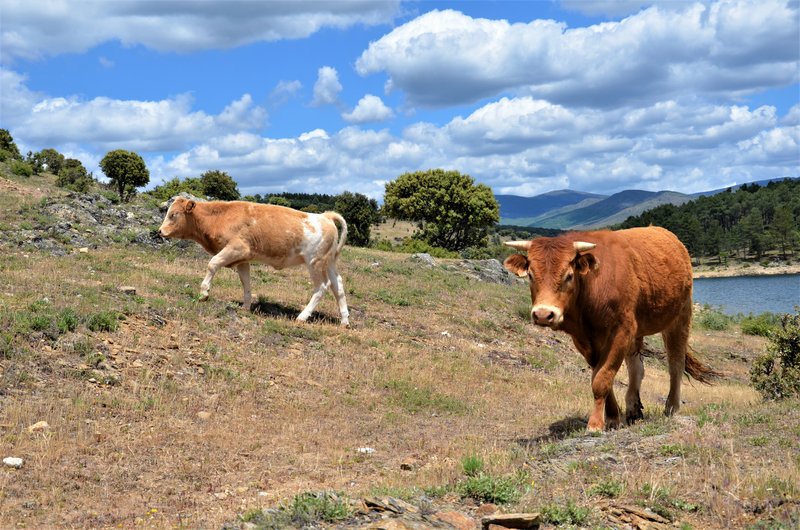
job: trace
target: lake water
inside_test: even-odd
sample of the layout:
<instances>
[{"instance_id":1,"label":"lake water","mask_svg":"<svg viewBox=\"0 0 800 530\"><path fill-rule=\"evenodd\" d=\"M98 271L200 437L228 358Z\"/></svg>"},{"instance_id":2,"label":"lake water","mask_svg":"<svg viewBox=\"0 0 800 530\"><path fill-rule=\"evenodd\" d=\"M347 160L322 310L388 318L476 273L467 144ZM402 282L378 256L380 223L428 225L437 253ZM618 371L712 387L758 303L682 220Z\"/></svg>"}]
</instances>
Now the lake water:
<instances>
[{"instance_id":1,"label":"lake water","mask_svg":"<svg viewBox=\"0 0 800 530\"><path fill-rule=\"evenodd\" d=\"M747 314L751 313L755 315L766 312L777 313L794 313L794 306L800 305L800 274L788 274L786 275L752 276L721 278L702 278L694 280L694 302L721 308L724 313L732 315L740 313Z\"/></svg>"}]
</instances>

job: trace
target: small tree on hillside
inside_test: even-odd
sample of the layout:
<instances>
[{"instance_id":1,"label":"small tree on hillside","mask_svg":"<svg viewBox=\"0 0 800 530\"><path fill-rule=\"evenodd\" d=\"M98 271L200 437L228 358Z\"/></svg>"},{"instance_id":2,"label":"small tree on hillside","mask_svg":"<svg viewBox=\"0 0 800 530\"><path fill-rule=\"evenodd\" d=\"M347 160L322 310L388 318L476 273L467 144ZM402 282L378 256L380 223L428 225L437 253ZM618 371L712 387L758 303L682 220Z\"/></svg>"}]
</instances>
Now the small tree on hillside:
<instances>
[{"instance_id":1,"label":"small tree on hillside","mask_svg":"<svg viewBox=\"0 0 800 530\"><path fill-rule=\"evenodd\" d=\"M64 162L58 174L56 184L61 187L83 193L89 190L93 182L93 180L79 159L67 158Z\"/></svg>"},{"instance_id":2,"label":"small tree on hillside","mask_svg":"<svg viewBox=\"0 0 800 530\"><path fill-rule=\"evenodd\" d=\"M210 170L200 175L200 179L202 183L205 194L210 198L221 200L237 200L241 197L236 183L230 175L223 171L215 170Z\"/></svg>"},{"instance_id":3,"label":"small tree on hillside","mask_svg":"<svg viewBox=\"0 0 800 530\"><path fill-rule=\"evenodd\" d=\"M205 189L200 179L191 177L181 180L176 177L167 181L151 190L147 193L151 196L163 201L166 201L182 192L186 192L196 197L205 197Z\"/></svg>"},{"instance_id":4,"label":"small tree on hillside","mask_svg":"<svg viewBox=\"0 0 800 530\"><path fill-rule=\"evenodd\" d=\"M117 189L121 202L126 202L133 196L136 188L148 184L149 180L149 172L144 161L137 153L119 149L107 153L101 161L100 166L103 171L110 180L111 185Z\"/></svg>"},{"instance_id":5,"label":"small tree on hillside","mask_svg":"<svg viewBox=\"0 0 800 530\"><path fill-rule=\"evenodd\" d=\"M6 129L0 129L0 160L4 160L9 158L15 160L22 160L22 157L17 146L16 145L10 132Z\"/></svg>"},{"instance_id":6,"label":"small tree on hillside","mask_svg":"<svg viewBox=\"0 0 800 530\"><path fill-rule=\"evenodd\" d=\"M336 198L334 209L344 217L348 226L348 231L347 242L355 246L366 246L370 243L371 226L377 223L380 218L377 201L359 193L354 193L345 191Z\"/></svg>"},{"instance_id":7,"label":"small tree on hillside","mask_svg":"<svg viewBox=\"0 0 800 530\"><path fill-rule=\"evenodd\" d=\"M432 245L455 251L486 244L488 228L499 221L499 206L490 188L482 184L476 185L471 177L458 172L434 169L404 174L386 185L384 204L384 215L417 223L419 237Z\"/></svg>"},{"instance_id":8,"label":"small tree on hillside","mask_svg":"<svg viewBox=\"0 0 800 530\"><path fill-rule=\"evenodd\" d=\"M54 175L58 175L65 162L65 156L54 149L48 148L40 151L36 157L37 163L46 166L46 170ZM40 167L37 173L38 173L45 167Z\"/></svg>"}]
</instances>

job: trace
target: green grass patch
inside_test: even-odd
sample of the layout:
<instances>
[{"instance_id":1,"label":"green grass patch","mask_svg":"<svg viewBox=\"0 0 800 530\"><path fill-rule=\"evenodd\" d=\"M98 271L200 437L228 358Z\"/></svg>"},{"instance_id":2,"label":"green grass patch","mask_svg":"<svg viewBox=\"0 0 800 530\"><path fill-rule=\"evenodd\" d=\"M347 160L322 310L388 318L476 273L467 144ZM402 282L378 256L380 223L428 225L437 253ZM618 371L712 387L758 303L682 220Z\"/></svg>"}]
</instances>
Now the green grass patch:
<instances>
[{"instance_id":1,"label":"green grass patch","mask_svg":"<svg viewBox=\"0 0 800 530\"><path fill-rule=\"evenodd\" d=\"M352 513L349 500L335 493L327 491L323 492L307 492L297 495L287 504L276 509L258 510L251 510L240 517L241 522L249 523L254 530L260 530L288 528L311 528L320 523L336 523L348 519Z\"/></svg>"},{"instance_id":2,"label":"green grass patch","mask_svg":"<svg viewBox=\"0 0 800 530\"><path fill-rule=\"evenodd\" d=\"M433 412L451 414L461 414L467 411L467 406L461 401L453 397L438 393L426 387L416 385L407 380L389 380L382 385L390 394L389 402L401 408L406 412L412 414L424 412Z\"/></svg>"},{"instance_id":3,"label":"green grass patch","mask_svg":"<svg viewBox=\"0 0 800 530\"><path fill-rule=\"evenodd\" d=\"M537 511L541 514L542 520L544 523L559 527L564 526L584 526L588 521L590 512L590 508L577 506L573 500L569 499L564 504L552 503L541 506Z\"/></svg>"},{"instance_id":4,"label":"green grass patch","mask_svg":"<svg viewBox=\"0 0 800 530\"><path fill-rule=\"evenodd\" d=\"M619 481L612 479L608 479L596 484L589 489L589 494L591 495L609 498L615 498L619 496L624 489L624 485Z\"/></svg>"},{"instance_id":5,"label":"green grass patch","mask_svg":"<svg viewBox=\"0 0 800 530\"><path fill-rule=\"evenodd\" d=\"M515 477L500 477L480 472L473 476L469 476L457 485L456 491L463 497L470 498L480 502L489 502L497 504L509 504L518 501L521 496L521 492L519 486L519 480Z\"/></svg>"}]
</instances>

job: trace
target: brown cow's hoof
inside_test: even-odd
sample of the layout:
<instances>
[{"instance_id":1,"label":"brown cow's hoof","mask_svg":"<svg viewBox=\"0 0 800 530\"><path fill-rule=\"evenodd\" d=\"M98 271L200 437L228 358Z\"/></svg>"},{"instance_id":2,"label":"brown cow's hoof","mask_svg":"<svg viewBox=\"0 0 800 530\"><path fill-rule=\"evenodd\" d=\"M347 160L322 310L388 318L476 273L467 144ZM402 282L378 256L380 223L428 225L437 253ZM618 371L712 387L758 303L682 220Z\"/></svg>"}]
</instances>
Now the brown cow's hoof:
<instances>
[{"instance_id":1,"label":"brown cow's hoof","mask_svg":"<svg viewBox=\"0 0 800 530\"><path fill-rule=\"evenodd\" d=\"M644 419L643 411L643 407L640 401L630 410L626 410L626 425L633 425L636 421Z\"/></svg>"}]
</instances>

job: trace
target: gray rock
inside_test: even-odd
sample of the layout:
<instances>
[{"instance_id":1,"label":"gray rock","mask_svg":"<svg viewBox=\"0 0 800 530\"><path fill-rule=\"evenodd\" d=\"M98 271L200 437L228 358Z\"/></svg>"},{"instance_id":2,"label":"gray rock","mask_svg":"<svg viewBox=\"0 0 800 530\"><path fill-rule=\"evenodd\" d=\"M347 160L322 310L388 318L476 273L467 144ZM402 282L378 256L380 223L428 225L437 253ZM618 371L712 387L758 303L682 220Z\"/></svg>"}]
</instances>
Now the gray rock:
<instances>
[{"instance_id":1,"label":"gray rock","mask_svg":"<svg viewBox=\"0 0 800 530\"><path fill-rule=\"evenodd\" d=\"M415 253L410 256L409 259L423 264L432 267L436 265L436 261L430 254L426 253Z\"/></svg>"}]
</instances>

